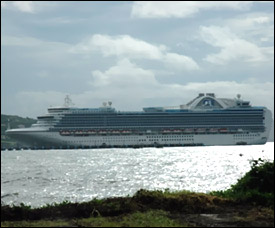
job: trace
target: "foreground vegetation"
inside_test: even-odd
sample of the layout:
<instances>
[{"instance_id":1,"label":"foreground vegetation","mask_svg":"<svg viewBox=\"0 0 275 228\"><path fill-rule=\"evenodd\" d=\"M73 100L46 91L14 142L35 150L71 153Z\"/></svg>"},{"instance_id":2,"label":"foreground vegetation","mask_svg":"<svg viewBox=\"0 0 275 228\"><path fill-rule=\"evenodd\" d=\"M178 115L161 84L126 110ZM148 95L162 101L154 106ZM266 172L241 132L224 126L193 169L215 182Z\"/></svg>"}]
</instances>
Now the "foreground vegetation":
<instances>
[{"instance_id":1,"label":"foreground vegetation","mask_svg":"<svg viewBox=\"0 0 275 228\"><path fill-rule=\"evenodd\" d=\"M94 199L90 202L76 203L65 202L58 204L49 205L39 208L32 208L23 204L19 206L13 206L1 205L1 226L7 227L36 226L49 226L56 227L60 226L109 227L119 227L123 226L134 227L197 227L214 226L218 227L231 226L267 227L274 226L274 162L265 162L261 160L256 160L252 162L251 170L233 186L229 190L223 191L213 192L209 194L197 193L186 191L173 192L167 191L149 191L141 189L132 197L121 197L102 199Z\"/></svg>"},{"instance_id":2,"label":"foreground vegetation","mask_svg":"<svg viewBox=\"0 0 275 228\"><path fill-rule=\"evenodd\" d=\"M235 185L232 185L230 189L223 191L219 191L213 192L210 194L214 195L232 199L239 201L243 203L251 203L268 207L274 208L274 162L266 162L261 159L256 160L251 160L251 170L244 175Z\"/></svg>"}]
</instances>

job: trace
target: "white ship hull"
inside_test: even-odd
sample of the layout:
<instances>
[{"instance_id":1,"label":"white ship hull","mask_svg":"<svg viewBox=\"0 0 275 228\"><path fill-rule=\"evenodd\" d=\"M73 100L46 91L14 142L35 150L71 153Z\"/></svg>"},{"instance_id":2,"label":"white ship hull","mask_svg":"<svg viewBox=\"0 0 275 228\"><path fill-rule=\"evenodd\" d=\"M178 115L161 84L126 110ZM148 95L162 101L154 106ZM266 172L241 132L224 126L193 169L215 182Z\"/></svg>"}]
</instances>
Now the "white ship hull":
<instances>
[{"instance_id":1,"label":"white ship hull","mask_svg":"<svg viewBox=\"0 0 275 228\"><path fill-rule=\"evenodd\" d=\"M114 135L92 136L63 136L58 133L60 132L34 132L28 131L21 135L19 133L16 138L20 141L23 141L27 145L31 147L44 148L65 148L86 147L90 148L107 147L140 147L153 146L157 147L166 146L192 146L199 145L203 146L224 145L237 145L264 144L267 140L267 133L256 133L234 134L161 134L139 135Z\"/></svg>"},{"instance_id":2,"label":"white ship hull","mask_svg":"<svg viewBox=\"0 0 275 228\"><path fill-rule=\"evenodd\" d=\"M248 102L240 100L216 99L212 93L205 95L200 95L184 108L176 109L165 109L161 107L153 108L145 108L143 112L117 112L110 107L104 107L100 109L77 109L66 107L49 108L48 115L40 116L37 124L33 124L31 128L17 129L11 129L7 131L8 135L25 145L35 148L88 148L111 147L148 147L153 146L157 147L168 146L197 146L202 145L206 146L223 145L244 145L263 144L267 142L272 122L272 116L271 111L263 107L250 107Z\"/></svg>"}]
</instances>

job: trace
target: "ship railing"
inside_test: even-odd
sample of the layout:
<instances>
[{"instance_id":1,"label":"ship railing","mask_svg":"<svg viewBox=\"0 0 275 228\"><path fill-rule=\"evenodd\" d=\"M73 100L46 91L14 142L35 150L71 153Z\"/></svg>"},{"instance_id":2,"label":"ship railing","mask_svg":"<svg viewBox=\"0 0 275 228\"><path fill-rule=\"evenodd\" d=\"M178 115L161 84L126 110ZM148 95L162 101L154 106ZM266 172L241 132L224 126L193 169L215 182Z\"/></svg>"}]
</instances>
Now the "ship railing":
<instances>
[{"instance_id":1,"label":"ship railing","mask_svg":"<svg viewBox=\"0 0 275 228\"><path fill-rule=\"evenodd\" d=\"M150 130L142 129L144 130L132 129L104 129L82 130L68 130L64 129L59 131L60 135L65 136L83 136L104 135L152 135L161 134L165 135L170 134L238 134L248 132L248 130L244 130L227 128L181 128L177 129L173 128L175 129L154 129Z\"/></svg>"}]
</instances>

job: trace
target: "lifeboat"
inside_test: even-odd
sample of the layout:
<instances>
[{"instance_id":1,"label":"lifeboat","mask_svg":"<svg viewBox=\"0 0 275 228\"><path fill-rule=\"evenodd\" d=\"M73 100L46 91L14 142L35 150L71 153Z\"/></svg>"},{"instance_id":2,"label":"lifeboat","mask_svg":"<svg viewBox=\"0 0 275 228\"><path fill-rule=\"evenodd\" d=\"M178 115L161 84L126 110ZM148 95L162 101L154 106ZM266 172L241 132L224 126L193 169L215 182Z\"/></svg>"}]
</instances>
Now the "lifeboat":
<instances>
[{"instance_id":1,"label":"lifeboat","mask_svg":"<svg viewBox=\"0 0 275 228\"><path fill-rule=\"evenodd\" d=\"M67 131L60 131L60 135L66 136L71 135L71 132Z\"/></svg>"},{"instance_id":2,"label":"lifeboat","mask_svg":"<svg viewBox=\"0 0 275 228\"><path fill-rule=\"evenodd\" d=\"M244 129L239 128L237 131L237 132L241 132L242 134L243 130Z\"/></svg>"},{"instance_id":3,"label":"lifeboat","mask_svg":"<svg viewBox=\"0 0 275 228\"><path fill-rule=\"evenodd\" d=\"M83 132L81 131L77 131L76 130L75 135L83 135Z\"/></svg>"},{"instance_id":4,"label":"lifeboat","mask_svg":"<svg viewBox=\"0 0 275 228\"><path fill-rule=\"evenodd\" d=\"M226 128L223 128L219 129L219 132L223 133L227 133L228 131L228 129Z\"/></svg>"},{"instance_id":5,"label":"lifeboat","mask_svg":"<svg viewBox=\"0 0 275 228\"><path fill-rule=\"evenodd\" d=\"M163 130L162 133L170 133L170 130Z\"/></svg>"},{"instance_id":6,"label":"lifeboat","mask_svg":"<svg viewBox=\"0 0 275 228\"><path fill-rule=\"evenodd\" d=\"M120 134L120 132L118 131L112 131L112 134Z\"/></svg>"},{"instance_id":7,"label":"lifeboat","mask_svg":"<svg viewBox=\"0 0 275 228\"><path fill-rule=\"evenodd\" d=\"M178 129L177 129L172 132L176 133L181 133L182 131Z\"/></svg>"},{"instance_id":8,"label":"lifeboat","mask_svg":"<svg viewBox=\"0 0 275 228\"><path fill-rule=\"evenodd\" d=\"M131 132L129 130L125 130L121 132L124 134L129 134Z\"/></svg>"},{"instance_id":9,"label":"lifeboat","mask_svg":"<svg viewBox=\"0 0 275 228\"><path fill-rule=\"evenodd\" d=\"M108 132L104 131L99 131L99 134L106 134Z\"/></svg>"},{"instance_id":10,"label":"lifeboat","mask_svg":"<svg viewBox=\"0 0 275 228\"><path fill-rule=\"evenodd\" d=\"M215 133L219 131L215 128L213 128L209 129L210 134L211 133Z\"/></svg>"}]
</instances>

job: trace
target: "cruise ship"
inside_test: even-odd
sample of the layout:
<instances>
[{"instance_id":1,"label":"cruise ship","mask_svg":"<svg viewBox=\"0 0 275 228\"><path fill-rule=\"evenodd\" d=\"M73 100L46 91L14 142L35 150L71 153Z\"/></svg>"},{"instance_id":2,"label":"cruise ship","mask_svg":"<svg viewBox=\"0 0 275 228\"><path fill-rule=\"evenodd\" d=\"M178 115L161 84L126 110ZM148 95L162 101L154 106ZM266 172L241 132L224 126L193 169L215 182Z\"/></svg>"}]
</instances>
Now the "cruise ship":
<instances>
[{"instance_id":1,"label":"cruise ship","mask_svg":"<svg viewBox=\"0 0 275 228\"><path fill-rule=\"evenodd\" d=\"M29 128L11 129L6 131L7 135L15 139L25 145L34 148L97 148L120 147L132 147L136 148L145 147L188 146L240 145L265 144L267 141L272 123L272 112L265 107L259 106L251 106L249 101L242 100L239 94L234 99L222 98L217 98L214 93L199 93L198 96L185 105L174 106L170 107L149 107L143 108L143 111L134 112L118 111L112 107L112 102L104 102L101 108L77 108L72 105L71 99L67 96L64 105L59 107L50 107L47 114L37 117L38 121Z\"/></svg>"}]
</instances>

